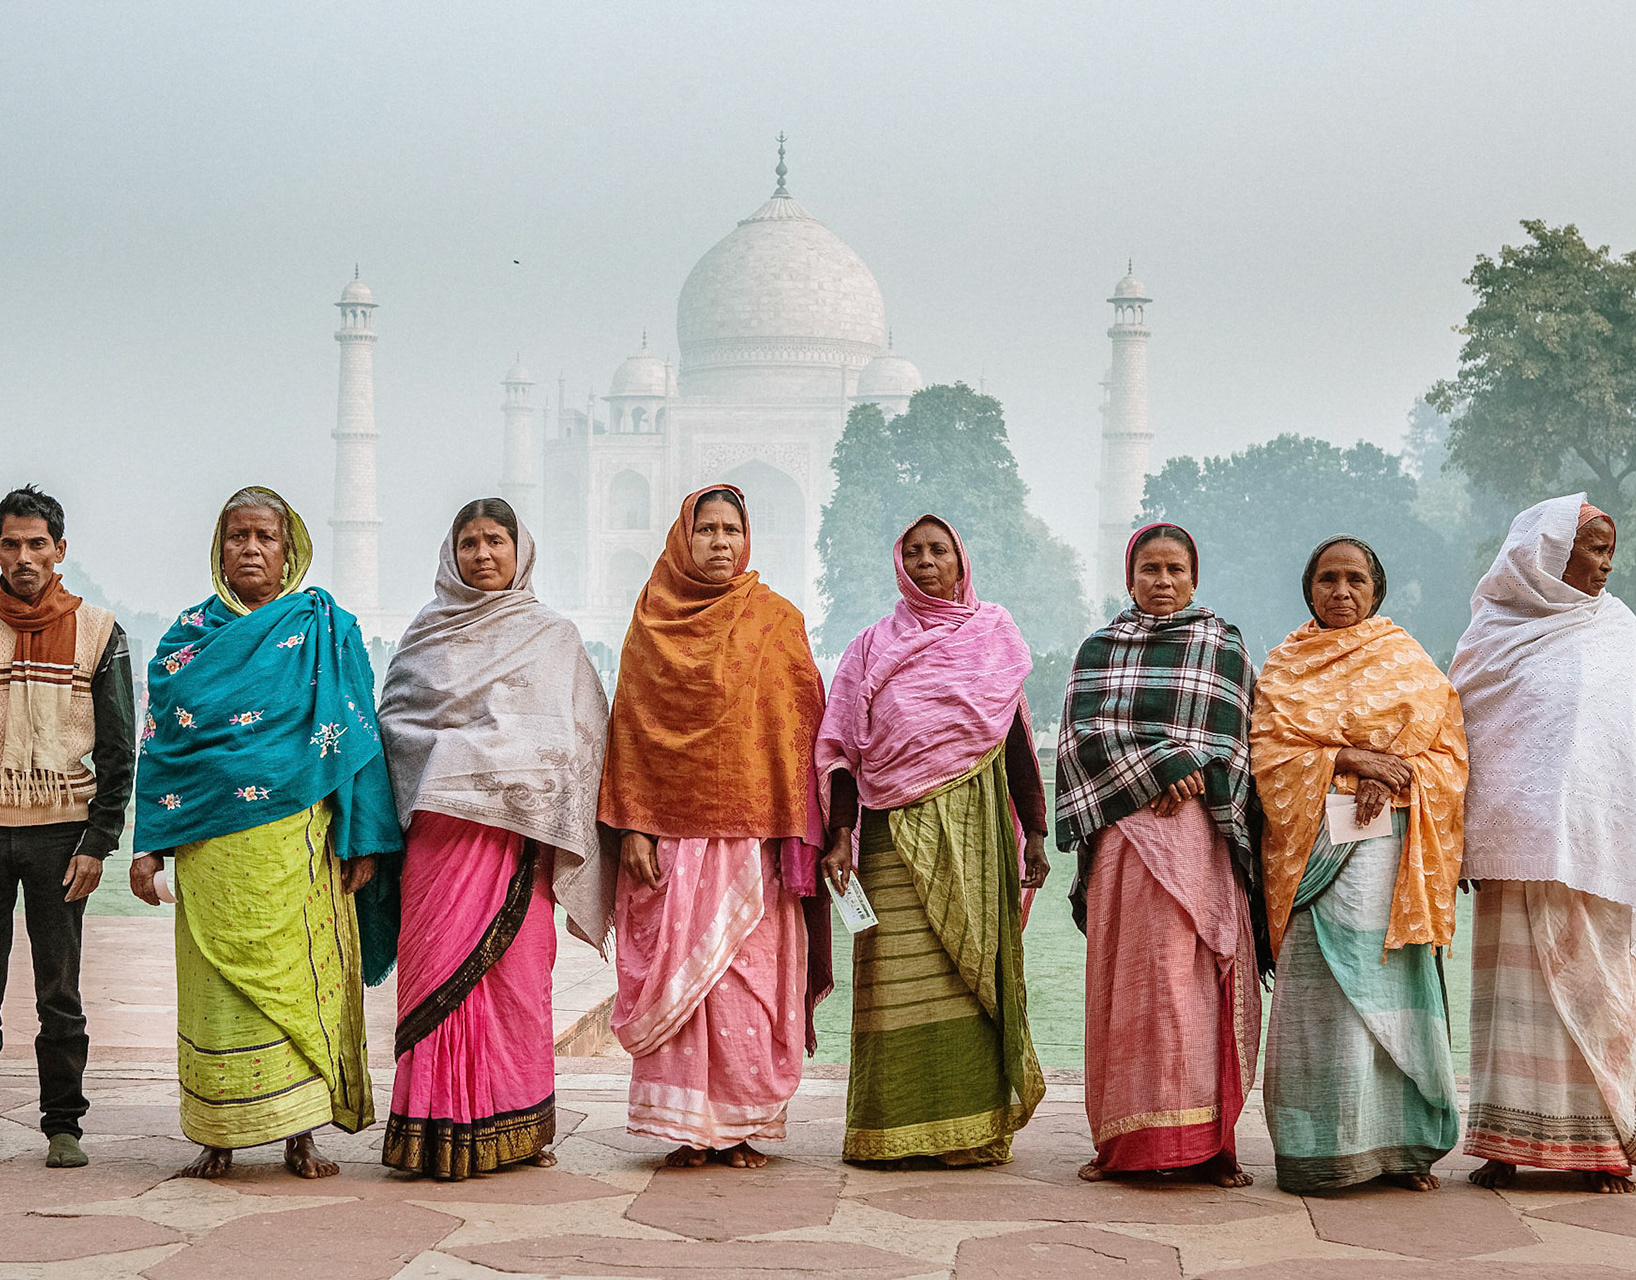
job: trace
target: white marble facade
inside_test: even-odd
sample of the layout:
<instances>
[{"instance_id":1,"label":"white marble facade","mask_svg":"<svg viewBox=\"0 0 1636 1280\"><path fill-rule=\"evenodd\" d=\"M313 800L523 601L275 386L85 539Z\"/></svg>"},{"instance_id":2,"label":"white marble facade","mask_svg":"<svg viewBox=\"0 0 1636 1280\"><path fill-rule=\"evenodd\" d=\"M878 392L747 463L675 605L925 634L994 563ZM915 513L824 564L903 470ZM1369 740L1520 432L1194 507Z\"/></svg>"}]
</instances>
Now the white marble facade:
<instances>
[{"instance_id":1,"label":"white marble facade","mask_svg":"<svg viewBox=\"0 0 1636 1280\"><path fill-rule=\"evenodd\" d=\"M648 351L647 342L615 370L606 396L578 411L564 404L562 389L542 447L541 569L536 582L545 599L574 618L586 639L618 651L635 602L685 494L711 481L733 482L747 494L755 569L815 620L819 566L815 543L821 509L834 485L829 462L853 404L878 402L889 415L902 412L922 379L910 360L890 348L881 291L870 270L846 244L788 194L782 146L774 194L703 256L686 279L677 303L680 369ZM529 494L522 453L510 447L522 434L513 399L517 369L507 379L507 474L501 492Z\"/></svg>"}]
</instances>

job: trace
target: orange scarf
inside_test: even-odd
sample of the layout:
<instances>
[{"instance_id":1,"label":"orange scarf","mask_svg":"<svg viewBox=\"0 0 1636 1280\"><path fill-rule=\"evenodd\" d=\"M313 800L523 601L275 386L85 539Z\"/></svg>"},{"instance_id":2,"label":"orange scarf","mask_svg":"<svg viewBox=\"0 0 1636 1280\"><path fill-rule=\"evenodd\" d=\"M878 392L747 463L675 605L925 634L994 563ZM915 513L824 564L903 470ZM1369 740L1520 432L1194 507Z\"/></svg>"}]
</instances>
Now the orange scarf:
<instances>
[{"instance_id":1,"label":"orange scarf","mask_svg":"<svg viewBox=\"0 0 1636 1280\"><path fill-rule=\"evenodd\" d=\"M727 583L710 583L694 564L690 545L695 506L702 493L733 486L713 485L688 496L636 606L625 641L610 722L598 817L610 827L679 838L807 837L813 746L824 705L822 680L814 664L801 612L748 571L749 526L741 559Z\"/></svg>"},{"instance_id":2,"label":"orange scarf","mask_svg":"<svg viewBox=\"0 0 1636 1280\"><path fill-rule=\"evenodd\" d=\"M67 591L60 574L54 574L38 600L32 604L0 587L0 621L17 634L10 669L4 674L7 709L0 748L0 803L54 805L67 799L70 767L79 762L71 761L61 733L69 711L75 671L78 609L83 600Z\"/></svg>"},{"instance_id":3,"label":"orange scarf","mask_svg":"<svg viewBox=\"0 0 1636 1280\"><path fill-rule=\"evenodd\" d=\"M1408 808L1408 822L1385 942L1387 950L1413 944L1448 945L1453 935L1455 894L1462 854L1467 748L1458 696L1449 681L1407 632L1382 616L1346 628L1326 629L1309 620L1272 651L1258 681L1250 734L1251 762L1265 816L1262 853L1266 900L1274 954L1279 950L1308 857L1324 819L1325 797L1331 789L1352 794L1357 779L1334 773L1336 754L1348 746L1402 756L1414 775L1407 798L1394 797L1394 806Z\"/></svg>"}]
</instances>

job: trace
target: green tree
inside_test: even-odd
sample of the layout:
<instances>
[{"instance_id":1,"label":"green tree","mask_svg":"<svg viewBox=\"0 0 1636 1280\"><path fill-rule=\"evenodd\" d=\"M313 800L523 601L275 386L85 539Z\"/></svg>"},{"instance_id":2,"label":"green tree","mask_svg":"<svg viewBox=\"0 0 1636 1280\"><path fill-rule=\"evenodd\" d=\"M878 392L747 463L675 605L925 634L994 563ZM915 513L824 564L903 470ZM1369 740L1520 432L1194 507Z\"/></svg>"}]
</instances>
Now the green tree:
<instances>
[{"instance_id":1,"label":"green tree","mask_svg":"<svg viewBox=\"0 0 1636 1280\"><path fill-rule=\"evenodd\" d=\"M1374 546L1386 568L1390 592L1382 611L1410 630L1436 660L1446 663L1466 622L1469 586L1458 561L1441 535L1415 514L1416 483L1397 457L1362 441L1345 451L1324 440L1287 434L1226 457L1170 459L1159 474L1146 479L1144 518L1172 520L1186 527L1198 542L1201 565L1199 601L1239 627L1257 660L1309 617L1300 588L1300 575L1311 549L1328 536L1350 533Z\"/></svg>"},{"instance_id":2,"label":"green tree","mask_svg":"<svg viewBox=\"0 0 1636 1280\"><path fill-rule=\"evenodd\" d=\"M852 411L832 461L837 487L823 513L817 543L823 565L820 584L827 612L815 638L821 653L838 655L860 631L890 611L899 598L889 550L908 522L926 511L937 513L958 528L973 560L979 595L1006 605L1036 653L1073 650L1089 628L1079 556L1026 507L1028 494L1011 451L999 401L960 383L928 387L914 395L908 411L887 421L878 406L862 405Z\"/></svg>"},{"instance_id":3,"label":"green tree","mask_svg":"<svg viewBox=\"0 0 1636 1280\"><path fill-rule=\"evenodd\" d=\"M1480 254L1466 281L1478 299L1458 331L1464 336L1457 376L1437 383L1426 398L1437 410L1454 416L1448 434L1450 463L1483 488L1516 509L1565 491L1586 488L1591 501L1620 519L1632 512L1631 477L1636 474L1636 252L1615 256L1606 245L1591 249L1573 224L1552 228L1541 220L1526 220L1529 243L1503 246L1497 259ZM1636 581L1627 567L1614 578L1621 593Z\"/></svg>"}]
</instances>

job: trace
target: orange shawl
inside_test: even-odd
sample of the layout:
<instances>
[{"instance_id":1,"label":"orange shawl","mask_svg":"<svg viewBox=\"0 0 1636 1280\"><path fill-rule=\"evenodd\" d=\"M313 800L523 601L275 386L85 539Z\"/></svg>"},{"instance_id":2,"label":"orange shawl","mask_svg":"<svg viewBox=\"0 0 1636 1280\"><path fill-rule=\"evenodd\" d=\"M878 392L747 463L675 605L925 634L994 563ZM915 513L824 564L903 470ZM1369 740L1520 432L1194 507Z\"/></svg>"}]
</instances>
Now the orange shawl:
<instances>
[{"instance_id":1,"label":"orange shawl","mask_svg":"<svg viewBox=\"0 0 1636 1280\"><path fill-rule=\"evenodd\" d=\"M1460 703L1453 686L1416 641L1386 617L1374 617L1349 628L1325 629L1309 620L1272 651L1258 681L1250 734L1251 762L1265 816L1262 851L1267 909L1274 953L1278 952L1310 853L1324 820L1325 795L1331 790L1353 793L1357 778L1333 772L1337 753L1348 746L1402 756L1414 774L1407 797L1394 797L1394 806L1408 808L1408 822L1385 942L1387 950L1413 944L1448 945L1453 935L1455 890L1461 864L1467 753Z\"/></svg>"},{"instance_id":2,"label":"orange shawl","mask_svg":"<svg viewBox=\"0 0 1636 1280\"><path fill-rule=\"evenodd\" d=\"M822 680L814 664L801 612L746 570L749 557L748 517L744 552L733 579L711 584L694 565L690 544L695 505L702 493L733 486L713 485L689 495L636 606L624 644L610 722L598 817L611 827L676 838L807 837L813 747L824 704Z\"/></svg>"}]
</instances>

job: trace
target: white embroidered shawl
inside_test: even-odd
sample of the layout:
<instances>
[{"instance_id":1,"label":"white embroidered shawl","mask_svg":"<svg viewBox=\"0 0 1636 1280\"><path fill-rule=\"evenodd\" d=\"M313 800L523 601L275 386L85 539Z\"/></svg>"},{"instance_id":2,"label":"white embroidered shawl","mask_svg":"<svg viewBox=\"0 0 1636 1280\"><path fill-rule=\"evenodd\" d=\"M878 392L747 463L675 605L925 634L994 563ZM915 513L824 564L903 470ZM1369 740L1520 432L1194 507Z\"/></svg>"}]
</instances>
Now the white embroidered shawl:
<instances>
[{"instance_id":1,"label":"white embroidered shawl","mask_svg":"<svg viewBox=\"0 0 1636 1280\"><path fill-rule=\"evenodd\" d=\"M378 717L400 822L406 830L415 809L427 810L519 833L556 849L552 887L574 933L603 951L611 927L617 857L602 855L596 814L608 714L606 694L573 623L538 600L531 588L536 544L519 524L516 573L511 588L491 592L465 585L458 573L452 532L441 549L434 600L422 609L404 634L386 675Z\"/></svg>"},{"instance_id":2,"label":"white embroidered shawl","mask_svg":"<svg viewBox=\"0 0 1636 1280\"><path fill-rule=\"evenodd\" d=\"M1470 754L1463 875L1478 880L1553 881L1621 904L1636 905L1636 615L1616 596L1587 596L1561 580L1575 539L1582 493L1544 501L1518 515L1491 569L1478 584L1472 600L1473 619L1457 648L1449 674L1461 697Z\"/></svg>"}]
</instances>

